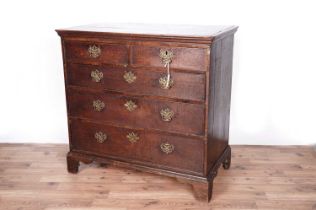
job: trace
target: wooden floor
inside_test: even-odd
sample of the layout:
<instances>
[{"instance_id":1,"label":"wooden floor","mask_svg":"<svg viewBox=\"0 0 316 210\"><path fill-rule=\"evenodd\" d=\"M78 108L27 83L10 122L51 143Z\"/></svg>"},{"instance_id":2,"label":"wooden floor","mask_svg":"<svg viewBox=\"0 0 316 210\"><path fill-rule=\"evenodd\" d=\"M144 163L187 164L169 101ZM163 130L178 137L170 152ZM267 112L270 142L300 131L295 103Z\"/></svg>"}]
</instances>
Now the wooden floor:
<instances>
[{"instance_id":1,"label":"wooden floor","mask_svg":"<svg viewBox=\"0 0 316 210\"><path fill-rule=\"evenodd\" d=\"M35 210L41 209L50 210L78 210L82 209L95 210L132 210L153 209L165 210L172 209L176 210L233 209L271 209L275 210L284 209L302 210L307 209L316 209L316 155L312 147L278 147L256 146L232 146L233 155L231 169L227 171L221 169L214 183L213 201L209 204L195 201L190 186L176 181L171 178L114 167L107 167L94 164L81 166L79 175L67 174L65 157L67 150L67 145L4 144L0 144L0 210L20 209Z\"/></svg>"}]
</instances>

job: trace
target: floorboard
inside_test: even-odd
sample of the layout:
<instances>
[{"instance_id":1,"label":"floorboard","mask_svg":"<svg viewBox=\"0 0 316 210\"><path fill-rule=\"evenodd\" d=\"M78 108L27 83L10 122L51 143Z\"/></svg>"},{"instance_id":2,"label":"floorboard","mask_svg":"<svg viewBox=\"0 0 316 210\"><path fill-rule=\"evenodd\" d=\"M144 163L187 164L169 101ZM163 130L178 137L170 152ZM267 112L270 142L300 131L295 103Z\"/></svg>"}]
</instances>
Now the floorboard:
<instances>
[{"instance_id":1,"label":"floorboard","mask_svg":"<svg viewBox=\"0 0 316 210\"><path fill-rule=\"evenodd\" d=\"M201 210L218 209L225 210L254 209L277 210L295 210L316 209L316 153L313 147L303 146L232 146L232 165L230 170L220 170L214 182L213 198L211 203L198 202L194 198L190 186L179 182L171 178L110 166L102 166L97 164L81 165L79 175L67 174L65 156L68 149L68 145L42 144L0 144L0 210L79 210L83 209L92 210L152 210L156 209L163 210Z\"/></svg>"}]
</instances>

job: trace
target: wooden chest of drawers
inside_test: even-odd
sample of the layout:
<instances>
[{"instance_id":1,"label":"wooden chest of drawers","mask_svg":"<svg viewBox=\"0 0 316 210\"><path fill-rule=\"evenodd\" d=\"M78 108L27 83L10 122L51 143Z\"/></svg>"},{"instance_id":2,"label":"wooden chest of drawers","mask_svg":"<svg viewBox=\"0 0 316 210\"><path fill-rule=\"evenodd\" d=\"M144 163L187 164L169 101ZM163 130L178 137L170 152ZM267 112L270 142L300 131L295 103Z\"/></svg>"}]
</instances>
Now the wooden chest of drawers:
<instances>
[{"instance_id":1,"label":"wooden chest of drawers","mask_svg":"<svg viewBox=\"0 0 316 210\"><path fill-rule=\"evenodd\" d=\"M170 176L192 184L196 198L202 200L210 200L212 192L212 182L222 164L226 170L230 167L231 151L228 144L230 99L231 88L233 39L237 26L185 26L129 24L109 24L107 25L93 25L57 30L62 40L68 116L70 150L67 156L68 172L77 173L79 162L89 163L96 161Z\"/></svg>"}]
</instances>

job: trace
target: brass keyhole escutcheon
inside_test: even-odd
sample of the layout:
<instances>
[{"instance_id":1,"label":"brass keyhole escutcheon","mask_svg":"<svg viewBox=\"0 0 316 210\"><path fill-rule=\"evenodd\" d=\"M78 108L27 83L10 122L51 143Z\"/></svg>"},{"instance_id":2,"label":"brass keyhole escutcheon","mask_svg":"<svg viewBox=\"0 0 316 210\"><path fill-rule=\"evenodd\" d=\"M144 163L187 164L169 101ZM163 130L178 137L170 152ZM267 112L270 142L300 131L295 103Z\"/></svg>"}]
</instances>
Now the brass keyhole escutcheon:
<instances>
[{"instance_id":1,"label":"brass keyhole escutcheon","mask_svg":"<svg viewBox=\"0 0 316 210\"><path fill-rule=\"evenodd\" d=\"M92 73L90 75L92 79L92 81L97 82L97 83L101 81L102 78L103 80L103 73L97 69L90 72Z\"/></svg>"},{"instance_id":2,"label":"brass keyhole escutcheon","mask_svg":"<svg viewBox=\"0 0 316 210\"><path fill-rule=\"evenodd\" d=\"M162 109L160 112L161 118L163 121L169 122L173 119L174 115L174 113L171 109L167 108L164 108L166 109Z\"/></svg>"},{"instance_id":3,"label":"brass keyhole escutcheon","mask_svg":"<svg viewBox=\"0 0 316 210\"><path fill-rule=\"evenodd\" d=\"M101 48L99 46L95 45L89 45L88 52L89 56L93 58L98 58L101 54Z\"/></svg>"},{"instance_id":4,"label":"brass keyhole escutcheon","mask_svg":"<svg viewBox=\"0 0 316 210\"><path fill-rule=\"evenodd\" d=\"M94 100L92 105L93 105L94 110L99 112L103 110L105 107L104 101L103 103L101 100Z\"/></svg>"},{"instance_id":5,"label":"brass keyhole escutcheon","mask_svg":"<svg viewBox=\"0 0 316 210\"><path fill-rule=\"evenodd\" d=\"M173 152L175 148L174 145L171 144L167 142L163 143L160 145L160 147L161 151L167 154L169 154Z\"/></svg>"},{"instance_id":6,"label":"brass keyhole escutcheon","mask_svg":"<svg viewBox=\"0 0 316 210\"><path fill-rule=\"evenodd\" d=\"M126 137L131 143L135 143L141 138L138 136L139 135L133 132L129 133Z\"/></svg>"},{"instance_id":7,"label":"brass keyhole escutcheon","mask_svg":"<svg viewBox=\"0 0 316 210\"><path fill-rule=\"evenodd\" d=\"M131 100L128 100L124 105L128 111L131 111L129 112L133 111L138 107L136 103Z\"/></svg>"},{"instance_id":8,"label":"brass keyhole escutcheon","mask_svg":"<svg viewBox=\"0 0 316 210\"><path fill-rule=\"evenodd\" d=\"M125 72L123 76L124 80L128 83L130 84L136 81L137 77L136 76L132 71L127 71L129 72Z\"/></svg>"},{"instance_id":9,"label":"brass keyhole escutcheon","mask_svg":"<svg viewBox=\"0 0 316 210\"><path fill-rule=\"evenodd\" d=\"M172 78L169 79L169 83L168 80L168 75L165 75L160 78L159 79L159 83L161 88L164 89L170 89L173 85L174 82Z\"/></svg>"},{"instance_id":10,"label":"brass keyhole escutcheon","mask_svg":"<svg viewBox=\"0 0 316 210\"><path fill-rule=\"evenodd\" d=\"M160 51L159 55L163 64L166 66L166 65L171 63L172 61L172 59L174 56L173 52L170 50L164 49L160 49Z\"/></svg>"},{"instance_id":11,"label":"brass keyhole escutcheon","mask_svg":"<svg viewBox=\"0 0 316 210\"><path fill-rule=\"evenodd\" d=\"M104 133L100 131L98 132L96 132L94 136L96 140L98 143L102 143L106 141L107 137L108 136Z\"/></svg>"}]
</instances>

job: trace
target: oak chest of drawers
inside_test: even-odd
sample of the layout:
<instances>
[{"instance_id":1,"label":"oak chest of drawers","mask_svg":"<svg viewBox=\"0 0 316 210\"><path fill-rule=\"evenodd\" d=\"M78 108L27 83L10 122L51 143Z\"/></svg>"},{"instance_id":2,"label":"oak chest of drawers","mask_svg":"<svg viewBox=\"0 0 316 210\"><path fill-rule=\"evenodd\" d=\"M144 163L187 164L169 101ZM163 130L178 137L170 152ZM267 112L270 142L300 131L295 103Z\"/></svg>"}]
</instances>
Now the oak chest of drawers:
<instances>
[{"instance_id":1,"label":"oak chest of drawers","mask_svg":"<svg viewBox=\"0 0 316 210\"><path fill-rule=\"evenodd\" d=\"M196 198L202 200L210 200L212 192L212 183L221 164L226 169L230 168L231 150L228 144L230 99L231 89L233 41L237 26L206 26L123 24L108 24L106 25L93 25L57 30L62 40L62 45L68 116L70 150L67 156L68 172L77 173L79 162L89 163L96 161L170 176L192 184Z\"/></svg>"}]
</instances>

